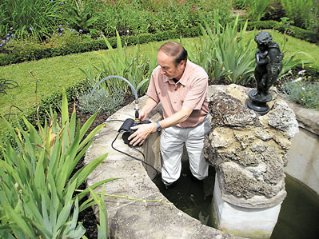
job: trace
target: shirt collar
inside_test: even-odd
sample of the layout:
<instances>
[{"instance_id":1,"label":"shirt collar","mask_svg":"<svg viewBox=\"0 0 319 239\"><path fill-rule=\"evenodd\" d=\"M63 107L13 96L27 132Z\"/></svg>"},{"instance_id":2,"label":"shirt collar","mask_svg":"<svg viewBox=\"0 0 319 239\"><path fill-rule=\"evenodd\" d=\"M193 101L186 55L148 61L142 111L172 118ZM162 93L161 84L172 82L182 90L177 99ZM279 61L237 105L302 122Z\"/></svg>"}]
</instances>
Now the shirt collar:
<instances>
[{"instance_id":1,"label":"shirt collar","mask_svg":"<svg viewBox=\"0 0 319 239\"><path fill-rule=\"evenodd\" d=\"M189 62L191 61L187 60L186 64L185 69L181 78L178 82L179 83L185 86L186 86L187 82L187 75L189 75L188 73L190 70L190 65L189 67L190 63ZM169 81L168 77L164 76L164 80L165 84L167 82L169 82ZM170 81L173 82L173 80Z\"/></svg>"}]
</instances>

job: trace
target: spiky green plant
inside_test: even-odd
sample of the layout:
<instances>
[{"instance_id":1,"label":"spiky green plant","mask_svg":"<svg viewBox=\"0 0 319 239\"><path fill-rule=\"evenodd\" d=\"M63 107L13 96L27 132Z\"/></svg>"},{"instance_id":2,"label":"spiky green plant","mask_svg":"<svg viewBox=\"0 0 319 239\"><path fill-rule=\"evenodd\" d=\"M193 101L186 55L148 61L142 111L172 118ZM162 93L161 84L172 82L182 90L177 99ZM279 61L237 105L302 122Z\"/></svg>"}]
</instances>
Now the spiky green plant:
<instances>
[{"instance_id":1,"label":"spiky green plant","mask_svg":"<svg viewBox=\"0 0 319 239\"><path fill-rule=\"evenodd\" d=\"M31 35L37 38L41 38L49 35L53 32L58 24L57 23L60 19L60 10L62 6L60 0L55 1L43 0L2 0L0 4L0 16L2 16L0 25L0 34L6 33L1 31L7 31L12 26L16 37L21 38L27 37Z\"/></svg>"},{"instance_id":2,"label":"spiky green plant","mask_svg":"<svg viewBox=\"0 0 319 239\"><path fill-rule=\"evenodd\" d=\"M259 21L264 15L266 11L265 11L268 6L269 6L270 0L251 0L253 1L248 1L249 5L248 7L249 9L249 19L252 20Z\"/></svg>"},{"instance_id":3,"label":"spiky green plant","mask_svg":"<svg viewBox=\"0 0 319 239\"><path fill-rule=\"evenodd\" d=\"M135 47L133 52L129 52L127 48L123 46L123 44L118 32L116 32L117 38L117 52L116 56L110 56L112 58L104 59L103 64L103 77L110 75L119 75L129 80L136 90L140 90L142 94L145 92L148 81L152 71L156 67L156 62L155 57L151 58L143 55L138 46L136 49ZM113 48L106 38L104 38L106 44L109 50L113 51ZM121 81L121 86L127 89L128 85Z\"/></svg>"},{"instance_id":4,"label":"spiky green plant","mask_svg":"<svg viewBox=\"0 0 319 239\"><path fill-rule=\"evenodd\" d=\"M204 67L210 78L218 82L244 84L250 80L254 67L254 60L253 39L249 40L248 42L244 41L243 37L246 31L247 21L238 33L238 17L232 22L223 26L219 23L219 19L218 15L215 15L213 27L206 23L202 27L203 39L199 44L194 54L190 54L191 59Z\"/></svg>"},{"instance_id":5,"label":"spiky green plant","mask_svg":"<svg viewBox=\"0 0 319 239\"><path fill-rule=\"evenodd\" d=\"M24 118L24 126L21 125L14 127L8 123L8 127L13 138L13 143L5 142L1 144L1 149L3 160L0 160L0 238L44 238L48 239L59 238L81 238L86 231L78 219L79 212L88 206L92 204L92 199L82 202L80 201L94 188L113 179L106 179L77 194L75 193L79 186L85 182L89 174L105 159L106 155L102 155L75 172L76 167L90 145L94 136L104 125L99 126L86 135L96 116L91 116L82 127L76 119L75 109L69 117L67 99L64 93L62 102L61 117L55 112L50 111L48 123L35 127ZM106 225L101 225L105 229Z\"/></svg>"},{"instance_id":6,"label":"spiky green plant","mask_svg":"<svg viewBox=\"0 0 319 239\"><path fill-rule=\"evenodd\" d=\"M124 46L118 32L116 32L117 38L117 46L115 50L105 36L104 39L109 51L108 57L101 57L101 66L93 65L94 71L92 68L88 70L83 71L86 75L88 80L94 83L98 83L101 79L110 75L116 75L121 76L127 79L132 85L141 95L144 94L147 88L147 84L151 75L152 71L156 65L156 60L154 51L153 53L147 56L140 51L139 46L133 49ZM117 79L114 79L103 82L99 87L102 88L108 93L105 95L112 95L112 93L123 92L128 92L129 86L126 82ZM124 97L124 94L121 95Z\"/></svg>"},{"instance_id":7,"label":"spiky green plant","mask_svg":"<svg viewBox=\"0 0 319 239\"><path fill-rule=\"evenodd\" d=\"M92 27L98 20L99 22L99 16L98 14L94 14L94 10L93 6L94 2L89 1L77 0L73 0L68 2L68 9L66 18L72 28L77 30L78 31L83 33L87 33L90 32L90 28L92 31Z\"/></svg>"}]
</instances>

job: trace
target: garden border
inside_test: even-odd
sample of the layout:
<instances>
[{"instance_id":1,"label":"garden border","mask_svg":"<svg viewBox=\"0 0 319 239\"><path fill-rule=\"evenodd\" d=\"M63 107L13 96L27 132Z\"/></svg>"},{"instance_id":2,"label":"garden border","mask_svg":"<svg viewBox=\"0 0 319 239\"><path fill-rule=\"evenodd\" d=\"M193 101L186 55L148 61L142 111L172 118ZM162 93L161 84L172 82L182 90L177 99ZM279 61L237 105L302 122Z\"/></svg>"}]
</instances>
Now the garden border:
<instances>
[{"instance_id":1,"label":"garden border","mask_svg":"<svg viewBox=\"0 0 319 239\"><path fill-rule=\"evenodd\" d=\"M80 53L104 49L108 49L103 39L95 40L84 42L53 48L36 48L29 50L20 49L16 50L14 49L12 54L0 54L0 66L2 66L34 60L71 54ZM183 29L182 31L175 30L171 30L154 34L148 33L130 36L121 36L122 41L129 45L143 44L154 41L161 41L175 38L186 37L196 37L201 35L200 27L196 27ZM319 35L310 31L293 26L285 27L282 23L271 20L267 21L248 22L248 29L251 30L256 29L260 30L265 29L273 29L293 37L313 43L319 44ZM117 47L117 41L116 37L110 37L108 40L114 49Z\"/></svg>"}]
</instances>

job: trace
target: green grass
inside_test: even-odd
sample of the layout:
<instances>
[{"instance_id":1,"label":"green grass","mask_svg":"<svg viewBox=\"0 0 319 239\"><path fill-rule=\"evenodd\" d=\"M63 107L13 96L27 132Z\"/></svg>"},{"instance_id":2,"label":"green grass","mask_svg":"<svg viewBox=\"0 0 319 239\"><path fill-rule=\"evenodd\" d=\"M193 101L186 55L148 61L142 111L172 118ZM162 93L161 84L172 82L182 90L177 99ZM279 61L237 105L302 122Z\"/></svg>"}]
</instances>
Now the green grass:
<instances>
[{"instance_id":1,"label":"green grass","mask_svg":"<svg viewBox=\"0 0 319 239\"><path fill-rule=\"evenodd\" d=\"M111 51L96 51L87 53L64 56L23 63L0 67L0 78L16 81L19 85L18 88L7 90L7 94L3 95L0 95L0 113L2 116L8 113L11 106L17 107L23 110L36 107L40 100L45 98L56 92L61 92L62 88L67 88L84 79L86 76L81 70L91 69L93 65L100 65L103 57L109 57L113 54L116 54L116 50ZM157 48L161 43L154 43L141 46L141 50L151 53L151 49ZM17 109L12 109L13 112L17 112ZM128 52L133 49L129 47Z\"/></svg>"},{"instance_id":2,"label":"green grass","mask_svg":"<svg viewBox=\"0 0 319 239\"><path fill-rule=\"evenodd\" d=\"M72 86L78 82L85 79L85 74L79 69L92 69L92 65L100 65L102 57L109 57L117 52L116 49L111 51L104 50L58 57L23 63L0 67L0 78L16 81L20 86L14 89L7 90L7 94L0 94L0 117L10 113L18 113L21 109L25 114L36 108L41 99L45 99L54 93L59 92L64 88ZM297 51L302 51L310 55L313 59L312 67L319 72L319 47L313 44L297 39L272 31L270 31L274 40L282 46L286 41L284 52L287 57ZM150 54L155 57L156 51L162 43L160 41L139 46L141 51L145 53L145 55ZM253 38L256 32L248 32L246 36L247 40ZM184 43L190 41L196 42L197 38L183 39ZM133 51L134 46L128 48L128 53ZM0 119L0 132L3 125ZM304 54L298 56L304 58Z\"/></svg>"}]
</instances>

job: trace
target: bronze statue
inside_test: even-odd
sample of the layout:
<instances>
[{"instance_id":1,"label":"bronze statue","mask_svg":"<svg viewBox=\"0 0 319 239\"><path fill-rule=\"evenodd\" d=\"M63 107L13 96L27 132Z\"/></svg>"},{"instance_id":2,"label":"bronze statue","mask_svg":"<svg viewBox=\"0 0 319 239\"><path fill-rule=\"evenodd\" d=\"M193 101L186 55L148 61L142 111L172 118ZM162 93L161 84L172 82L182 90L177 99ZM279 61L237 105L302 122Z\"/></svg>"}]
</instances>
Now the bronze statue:
<instances>
[{"instance_id":1,"label":"bronze statue","mask_svg":"<svg viewBox=\"0 0 319 239\"><path fill-rule=\"evenodd\" d=\"M257 85L255 89L249 92L249 97L251 101L247 103L248 107L262 114L267 113L269 109L266 103L272 100L272 98L269 92L270 87L275 83L282 68L282 63L283 55L281 52L278 44L272 41L271 35L267 32L260 32L255 36L255 40L258 48L255 57L256 63L256 67L254 73Z\"/></svg>"}]
</instances>

